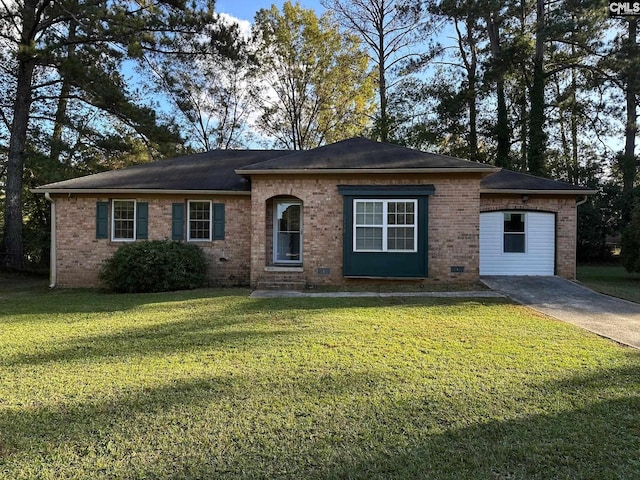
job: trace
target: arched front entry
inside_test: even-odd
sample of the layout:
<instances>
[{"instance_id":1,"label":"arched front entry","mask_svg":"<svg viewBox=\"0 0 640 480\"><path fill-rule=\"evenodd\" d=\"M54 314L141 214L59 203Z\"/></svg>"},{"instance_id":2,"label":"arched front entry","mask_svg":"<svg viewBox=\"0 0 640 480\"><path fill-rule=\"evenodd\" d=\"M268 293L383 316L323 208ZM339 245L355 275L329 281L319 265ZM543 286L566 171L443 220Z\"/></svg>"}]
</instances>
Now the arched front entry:
<instances>
[{"instance_id":1,"label":"arched front entry","mask_svg":"<svg viewBox=\"0 0 640 480\"><path fill-rule=\"evenodd\" d=\"M501 211L486 212L480 213L480 275L528 275L551 276L555 274L555 248L556 242L555 213L517 210L505 210Z\"/></svg>"}]
</instances>

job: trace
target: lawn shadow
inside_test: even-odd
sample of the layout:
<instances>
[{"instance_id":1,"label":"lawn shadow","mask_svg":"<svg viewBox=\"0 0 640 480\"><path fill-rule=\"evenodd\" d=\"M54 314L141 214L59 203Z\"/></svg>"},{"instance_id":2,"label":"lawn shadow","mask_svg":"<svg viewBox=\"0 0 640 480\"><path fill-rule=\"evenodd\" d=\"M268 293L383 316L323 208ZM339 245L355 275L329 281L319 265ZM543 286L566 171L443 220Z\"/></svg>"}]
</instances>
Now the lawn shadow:
<instances>
[{"instance_id":1,"label":"lawn shadow","mask_svg":"<svg viewBox=\"0 0 640 480\"><path fill-rule=\"evenodd\" d=\"M227 297L246 297L251 292L247 289L234 288L222 289L211 289L207 288L169 292L131 294L119 294L97 289L43 289L24 291L9 295L0 295L0 313L3 317L1 322L22 321L17 317L40 314L59 315L79 313L113 313L133 310L148 305L160 305L170 303L198 300L209 300L214 301L218 298L223 299Z\"/></svg>"},{"instance_id":2,"label":"lawn shadow","mask_svg":"<svg viewBox=\"0 0 640 480\"><path fill-rule=\"evenodd\" d=\"M436 306L461 305L474 304L490 305L513 304L514 302L507 298L439 297L389 296L391 297L302 297L280 298L252 298L250 302L245 303L242 308L248 313L252 313L264 311L313 310L324 310L391 307Z\"/></svg>"},{"instance_id":3,"label":"lawn shadow","mask_svg":"<svg viewBox=\"0 0 640 480\"><path fill-rule=\"evenodd\" d=\"M269 379L232 375L177 380L168 385L122 393L120 397L58 406L28 406L0 412L0 464L7 472L14 455L28 454L49 469L66 459L57 450L59 444L73 448L84 476L95 474L117 477L110 469L116 465L127 478L232 478L339 479L434 479L443 480L484 479L587 479L640 478L640 397L610 392L630 383L640 389L640 373L636 367L605 369L592 375L581 375L536 386L552 397L581 389L590 400L578 402L574 408L559 411L551 400L548 413L527 414L524 403L522 412L507 412L507 419L475 418L463 402L455 418L443 418L440 425L450 425L432 432L427 428L441 412L433 407L416 410L416 403L430 399L412 399L410 403L389 403L378 411L362 403L362 419L353 435L343 435L341 423L314 425L313 411L291 416L281 405L295 405L299 385L307 392L318 392L310 404L320 408L335 408L338 415L347 406L338 399L351 393L377 393L378 379L371 372L343 375L337 372L326 378L305 371L285 394L291 397L281 404L282 388L274 390L274 404L265 404L262 411L245 409L253 396L260 398L274 387ZM204 419L187 415L207 415L209 405L223 405L223 414L200 428L192 426ZM107 446L127 438L126 431L134 432L147 443L143 446ZM384 444L389 428L408 433L402 445ZM179 428L168 433L156 429L156 419L164 426L166 413ZM145 463L146 449L157 449L157 464L151 466ZM299 449L288 449L283 437L299 436ZM163 435L164 444L154 443L153 435ZM85 452L97 450L98 457L92 459ZM244 422L244 430L227 430ZM217 443L218 435L225 438L225 446ZM274 416L282 415L273 431ZM174 417L181 410L186 417ZM309 432L300 425L312 426Z\"/></svg>"},{"instance_id":4,"label":"lawn shadow","mask_svg":"<svg viewBox=\"0 0 640 480\"><path fill-rule=\"evenodd\" d=\"M56 362L85 362L107 358L118 358L132 356L142 356L163 354L188 353L200 350L228 349L231 344L235 348L255 348L275 337L301 333L291 329L279 328L271 328L267 329L256 326L257 319L232 313L223 308L212 318L205 314L196 317L174 318L166 322L120 329L111 333L89 334L74 338L61 339L58 343L53 343L51 348L41 350L35 353L22 353L10 356L0 357L0 365L9 367L24 366L36 366Z\"/></svg>"},{"instance_id":5,"label":"lawn shadow","mask_svg":"<svg viewBox=\"0 0 640 480\"><path fill-rule=\"evenodd\" d=\"M640 392L640 369L636 367L615 369L606 369L595 375L581 375L539 386L551 396L587 390L591 400L567 411L556 411L550 402L550 414L526 414L524 404L522 414L510 419L477 421L460 428L453 428L441 433L429 434L418 440L413 448L394 452L393 445L386 451L372 451L358 462L340 462L323 478L332 479L426 479L450 480L473 479L600 479L604 480L640 478L640 394L628 395L630 381ZM606 390L617 389L626 391L618 396Z\"/></svg>"},{"instance_id":6,"label":"lawn shadow","mask_svg":"<svg viewBox=\"0 0 640 480\"><path fill-rule=\"evenodd\" d=\"M102 400L95 397L84 403L62 403L52 406L33 404L0 411L0 468L10 471L14 457L29 456L29 461L56 472L56 462L65 462L64 455L71 455L75 462L82 465L83 478L105 475L109 478L181 478L192 479L221 477L234 478L264 478L264 460L271 452L242 451L243 445L255 446L254 433L264 434L262 412L245 408L251 397L273 393L273 383L257 373L254 378L235 373L216 376L175 380L166 385L155 387L137 387ZM370 387L376 380L372 372L356 374L320 376L307 372L297 379L306 391L324 391L338 396ZM303 418L307 425L310 412L295 407L296 389L292 388L284 395L278 395L277 401L264 407L266 415L282 417L276 422L286 426L289 417ZM243 464L233 462L213 467L211 462L193 461L190 456L202 458L203 448L213 457L224 454L235 459L248 457ZM144 441L144 445L128 443L129 433ZM221 445L212 440L219 435L227 440L229 445ZM113 467L123 468L127 471L121 476L109 471ZM150 465L145 457L157 455L158 464ZM246 425L243 431L232 431L239 423ZM279 441L278 432L274 430L272 440ZM162 448L156 436L163 436ZM207 409L213 406L214 415ZM205 441L200 435L211 437ZM178 464L183 471L176 470Z\"/></svg>"}]
</instances>

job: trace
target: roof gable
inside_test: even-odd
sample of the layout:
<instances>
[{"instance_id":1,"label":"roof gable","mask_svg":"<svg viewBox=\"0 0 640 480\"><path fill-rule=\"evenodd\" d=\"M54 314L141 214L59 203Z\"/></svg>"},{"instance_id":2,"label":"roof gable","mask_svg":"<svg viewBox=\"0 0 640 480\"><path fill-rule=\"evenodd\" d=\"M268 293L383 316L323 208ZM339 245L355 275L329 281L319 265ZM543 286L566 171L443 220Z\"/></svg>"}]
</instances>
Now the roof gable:
<instances>
[{"instance_id":1,"label":"roof gable","mask_svg":"<svg viewBox=\"0 0 640 480\"><path fill-rule=\"evenodd\" d=\"M300 151L243 167L237 172L245 175L267 173L287 173L363 171L406 171L410 170L449 171L455 170L481 172L489 172L497 168L491 165L482 164L444 155L429 153L397 145L369 140L361 137L357 137L310 150Z\"/></svg>"}]
</instances>

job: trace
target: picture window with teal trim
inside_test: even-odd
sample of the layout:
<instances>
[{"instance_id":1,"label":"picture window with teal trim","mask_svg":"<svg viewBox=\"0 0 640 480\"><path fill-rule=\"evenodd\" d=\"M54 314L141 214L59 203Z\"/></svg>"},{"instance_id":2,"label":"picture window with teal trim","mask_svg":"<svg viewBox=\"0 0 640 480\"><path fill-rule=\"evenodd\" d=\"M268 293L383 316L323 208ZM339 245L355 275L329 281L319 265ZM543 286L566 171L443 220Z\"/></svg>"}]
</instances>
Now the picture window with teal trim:
<instances>
[{"instance_id":1,"label":"picture window with teal trim","mask_svg":"<svg viewBox=\"0 0 640 480\"><path fill-rule=\"evenodd\" d=\"M338 185L338 191L343 197L343 276L354 278L428 278L428 225L429 197L435 193L434 185L410 185L394 184L392 185Z\"/></svg>"}]
</instances>

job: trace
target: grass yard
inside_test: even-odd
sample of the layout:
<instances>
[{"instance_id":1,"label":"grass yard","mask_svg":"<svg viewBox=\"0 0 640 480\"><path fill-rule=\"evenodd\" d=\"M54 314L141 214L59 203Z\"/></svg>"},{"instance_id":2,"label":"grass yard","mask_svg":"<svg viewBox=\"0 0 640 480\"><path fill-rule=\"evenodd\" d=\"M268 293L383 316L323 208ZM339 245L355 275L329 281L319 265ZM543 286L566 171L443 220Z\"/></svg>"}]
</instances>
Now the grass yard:
<instances>
[{"instance_id":1,"label":"grass yard","mask_svg":"<svg viewBox=\"0 0 640 480\"><path fill-rule=\"evenodd\" d=\"M579 265L577 271L577 277L580 282L592 289L616 297L623 298L640 304L640 275L628 273L621 265L590 265Z\"/></svg>"},{"instance_id":2,"label":"grass yard","mask_svg":"<svg viewBox=\"0 0 640 480\"><path fill-rule=\"evenodd\" d=\"M380 299L249 299L245 290L204 290L168 294L112 295L89 291L48 291L42 286L26 291L0 292L0 478L13 479L451 479L640 479L640 354L560 322L547 319L520 306L494 300Z\"/></svg>"}]
</instances>

